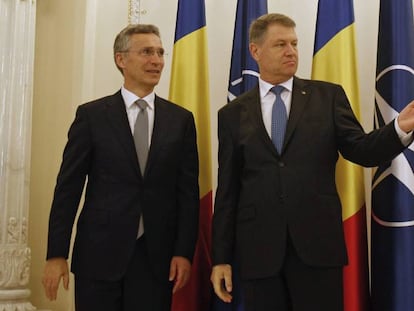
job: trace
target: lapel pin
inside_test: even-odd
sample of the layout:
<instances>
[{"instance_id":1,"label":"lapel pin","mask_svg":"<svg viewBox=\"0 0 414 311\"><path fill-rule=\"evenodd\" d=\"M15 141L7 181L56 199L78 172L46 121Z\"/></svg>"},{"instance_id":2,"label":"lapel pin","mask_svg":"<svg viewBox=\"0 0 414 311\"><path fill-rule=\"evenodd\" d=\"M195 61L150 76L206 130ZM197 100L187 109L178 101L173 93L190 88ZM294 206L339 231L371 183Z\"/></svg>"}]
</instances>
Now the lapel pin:
<instances>
[{"instance_id":1,"label":"lapel pin","mask_svg":"<svg viewBox=\"0 0 414 311\"><path fill-rule=\"evenodd\" d=\"M301 91L302 95L306 95L306 91Z\"/></svg>"}]
</instances>

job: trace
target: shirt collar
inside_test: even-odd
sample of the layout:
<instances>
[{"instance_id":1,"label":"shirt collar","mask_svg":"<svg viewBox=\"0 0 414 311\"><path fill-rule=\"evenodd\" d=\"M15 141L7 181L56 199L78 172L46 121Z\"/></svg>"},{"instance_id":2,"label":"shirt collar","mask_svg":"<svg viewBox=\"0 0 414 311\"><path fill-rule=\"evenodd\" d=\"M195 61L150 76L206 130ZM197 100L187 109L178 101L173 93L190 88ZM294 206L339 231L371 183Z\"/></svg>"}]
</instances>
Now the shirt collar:
<instances>
[{"instance_id":1,"label":"shirt collar","mask_svg":"<svg viewBox=\"0 0 414 311\"><path fill-rule=\"evenodd\" d=\"M121 94L123 98L126 108L129 109L134 104L136 100L141 99L145 100L148 104L148 109L149 107L152 111L154 109L155 93L153 92L142 98L139 97L130 91L128 90L123 86L121 88Z\"/></svg>"},{"instance_id":2,"label":"shirt collar","mask_svg":"<svg viewBox=\"0 0 414 311\"><path fill-rule=\"evenodd\" d=\"M260 97L262 98L268 94L271 88L275 86L263 80L259 77L259 81ZM293 86L293 77L291 77L291 78L284 82L277 85L285 86L284 87L290 92L292 92Z\"/></svg>"}]
</instances>

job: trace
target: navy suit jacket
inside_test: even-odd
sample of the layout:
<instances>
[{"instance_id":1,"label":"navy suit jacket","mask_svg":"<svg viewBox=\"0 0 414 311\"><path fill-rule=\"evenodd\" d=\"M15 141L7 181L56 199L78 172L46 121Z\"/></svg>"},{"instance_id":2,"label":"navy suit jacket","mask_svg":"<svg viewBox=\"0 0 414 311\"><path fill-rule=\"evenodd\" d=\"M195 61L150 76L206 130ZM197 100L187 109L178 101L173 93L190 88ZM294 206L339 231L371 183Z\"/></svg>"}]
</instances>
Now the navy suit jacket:
<instances>
[{"instance_id":1,"label":"navy suit jacket","mask_svg":"<svg viewBox=\"0 0 414 311\"><path fill-rule=\"evenodd\" d=\"M46 258L59 257L68 258L72 229L86 179L85 199L78 221L72 259L72 272L100 279L115 280L123 276L134 250L140 213L144 216L146 241L152 267L155 273L160 279L168 281L169 265L172 256L183 256L192 261L198 229L199 198L198 179L198 158L196 142L196 132L192 114L183 108L156 96L154 125L145 173L141 176L133 139L128 121L124 102L119 91L113 95L96 100L78 107L75 119L70 129L54 194L49 223L48 253Z\"/></svg>"},{"instance_id":2,"label":"navy suit jacket","mask_svg":"<svg viewBox=\"0 0 414 311\"><path fill-rule=\"evenodd\" d=\"M218 116L219 148L219 160L218 183L213 220L213 264L233 263L235 253L240 265L242 279L248 279L268 277L277 274L283 263L288 232L299 255L306 264L317 266L341 266L347 264L347 256L343 233L341 205L335 182L335 169L339 154L351 161L364 166L375 166L382 162L390 160L404 149L392 123L366 135L352 111L345 93L340 86L324 82L299 79L294 77L292 100L282 154L278 153L265 129L262 117L259 88L255 88L240 96L220 110Z\"/></svg>"}]
</instances>

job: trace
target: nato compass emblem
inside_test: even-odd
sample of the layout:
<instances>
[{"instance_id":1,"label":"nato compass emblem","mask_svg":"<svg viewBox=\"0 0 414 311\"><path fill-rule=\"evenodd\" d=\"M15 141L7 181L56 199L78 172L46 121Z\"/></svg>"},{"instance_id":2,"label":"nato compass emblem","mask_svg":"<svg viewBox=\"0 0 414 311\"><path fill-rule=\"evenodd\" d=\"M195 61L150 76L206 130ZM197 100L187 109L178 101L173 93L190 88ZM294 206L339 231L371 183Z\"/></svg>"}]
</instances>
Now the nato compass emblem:
<instances>
[{"instance_id":1,"label":"nato compass emblem","mask_svg":"<svg viewBox=\"0 0 414 311\"><path fill-rule=\"evenodd\" d=\"M382 226L389 227L407 227L414 226L414 143L412 143L406 149L391 161L376 168L373 173L372 188L372 217L375 222ZM386 68L377 75L376 82L375 107L375 128L378 128L393 121L404 106L414 99L414 69L406 65L393 65ZM387 147L385 141L384 148Z\"/></svg>"}]
</instances>

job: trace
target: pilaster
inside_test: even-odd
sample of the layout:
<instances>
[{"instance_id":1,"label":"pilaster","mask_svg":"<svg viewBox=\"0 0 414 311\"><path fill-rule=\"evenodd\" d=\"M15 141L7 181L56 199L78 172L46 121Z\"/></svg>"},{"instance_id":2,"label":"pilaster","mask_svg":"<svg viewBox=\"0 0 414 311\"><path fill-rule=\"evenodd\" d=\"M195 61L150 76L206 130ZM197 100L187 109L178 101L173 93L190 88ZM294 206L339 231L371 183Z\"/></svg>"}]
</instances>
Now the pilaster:
<instances>
[{"instance_id":1,"label":"pilaster","mask_svg":"<svg viewBox=\"0 0 414 311\"><path fill-rule=\"evenodd\" d=\"M0 311L31 311L37 309L29 302L30 294L28 287L30 271L30 249L28 245L28 209L30 172L31 127L34 45L36 4L34 0L0 0L0 163Z\"/></svg>"}]
</instances>

